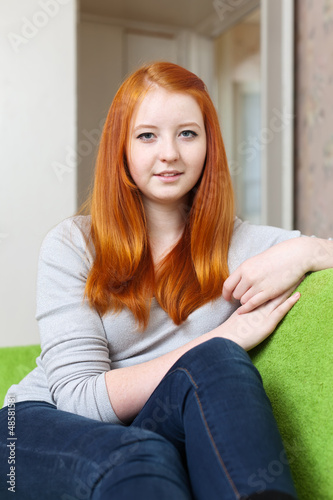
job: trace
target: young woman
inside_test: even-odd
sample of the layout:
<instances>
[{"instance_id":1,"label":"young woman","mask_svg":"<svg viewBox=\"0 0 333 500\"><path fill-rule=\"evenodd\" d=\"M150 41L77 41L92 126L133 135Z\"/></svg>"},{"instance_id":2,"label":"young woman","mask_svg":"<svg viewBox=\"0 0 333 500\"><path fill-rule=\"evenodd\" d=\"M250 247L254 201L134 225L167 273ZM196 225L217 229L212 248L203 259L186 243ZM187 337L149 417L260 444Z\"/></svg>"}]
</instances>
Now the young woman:
<instances>
[{"instance_id":1,"label":"young woman","mask_svg":"<svg viewBox=\"0 0 333 500\"><path fill-rule=\"evenodd\" d=\"M279 433L259 375L246 352L266 338L299 298L299 294L290 295L306 272L333 266L332 243L271 227L252 226L234 217L232 188L217 116L202 80L188 71L172 63L154 63L138 70L121 85L108 114L100 144L91 204L91 216L78 216L65 220L48 234L41 249L38 278L37 309L42 351L35 369L20 384L11 387L1 413L1 498L11 498L7 445L9 408L15 407L15 490L17 499L150 499L167 500L293 499L296 495ZM281 475L268 480L264 472L276 460L284 465Z\"/></svg>"}]
</instances>

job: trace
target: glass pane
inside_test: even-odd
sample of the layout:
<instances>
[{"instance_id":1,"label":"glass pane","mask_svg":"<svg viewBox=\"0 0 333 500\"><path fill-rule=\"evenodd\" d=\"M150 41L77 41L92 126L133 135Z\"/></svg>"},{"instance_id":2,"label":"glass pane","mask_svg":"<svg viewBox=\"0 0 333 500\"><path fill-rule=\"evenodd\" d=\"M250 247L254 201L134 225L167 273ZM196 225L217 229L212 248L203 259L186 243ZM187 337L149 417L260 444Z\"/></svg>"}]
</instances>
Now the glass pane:
<instances>
[{"instance_id":1,"label":"glass pane","mask_svg":"<svg viewBox=\"0 0 333 500\"><path fill-rule=\"evenodd\" d=\"M259 139L260 137L260 92L249 92L240 85L238 91L239 100L238 107L239 113L235 124L238 130L239 144L242 146L237 148L237 162L240 167L240 174L238 194L241 198L241 203L238 203L239 209L238 215L243 219L248 220L254 223L260 223L261 209L261 151Z\"/></svg>"},{"instance_id":2,"label":"glass pane","mask_svg":"<svg viewBox=\"0 0 333 500\"><path fill-rule=\"evenodd\" d=\"M261 145L260 141L261 133L261 90L260 9L257 9L226 31L215 40L215 45L217 76L217 106L220 119L222 132L233 182L236 202L236 214L243 219L256 223L261 223Z\"/></svg>"}]
</instances>

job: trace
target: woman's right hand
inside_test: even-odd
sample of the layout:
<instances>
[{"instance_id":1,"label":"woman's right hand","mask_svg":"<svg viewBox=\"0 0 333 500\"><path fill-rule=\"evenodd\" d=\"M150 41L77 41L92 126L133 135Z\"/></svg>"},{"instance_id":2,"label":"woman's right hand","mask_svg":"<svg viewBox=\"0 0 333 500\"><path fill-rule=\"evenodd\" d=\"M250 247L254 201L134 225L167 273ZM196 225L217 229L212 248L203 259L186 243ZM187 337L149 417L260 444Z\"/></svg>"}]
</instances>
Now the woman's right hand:
<instances>
[{"instance_id":1,"label":"woman's right hand","mask_svg":"<svg viewBox=\"0 0 333 500\"><path fill-rule=\"evenodd\" d=\"M294 289L294 287L274 299L268 301L255 309L247 313L239 314L237 310L219 327L213 331L217 337L216 333L222 337L227 338L235 342L248 351L266 339L275 329L278 324L293 306L300 299L300 293L297 292L289 296Z\"/></svg>"}]
</instances>

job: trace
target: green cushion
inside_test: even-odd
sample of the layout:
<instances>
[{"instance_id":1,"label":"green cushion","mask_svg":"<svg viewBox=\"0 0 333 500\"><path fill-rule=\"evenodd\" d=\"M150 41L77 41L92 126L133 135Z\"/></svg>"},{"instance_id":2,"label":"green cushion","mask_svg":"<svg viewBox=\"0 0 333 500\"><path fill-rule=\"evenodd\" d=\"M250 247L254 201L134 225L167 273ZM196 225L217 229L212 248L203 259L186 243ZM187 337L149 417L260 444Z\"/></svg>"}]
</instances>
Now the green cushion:
<instances>
[{"instance_id":1,"label":"green cushion","mask_svg":"<svg viewBox=\"0 0 333 500\"><path fill-rule=\"evenodd\" d=\"M26 375L36 367L36 358L40 353L41 349L39 345L28 345L30 346L8 347L0 348L0 405L2 406L4 398L8 389L13 384L17 384Z\"/></svg>"},{"instance_id":2,"label":"green cushion","mask_svg":"<svg viewBox=\"0 0 333 500\"><path fill-rule=\"evenodd\" d=\"M333 456L333 408L332 404L333 372L333 269L310 274L297 289L301 292L301 298L278 326L273 335L250 352L253 362L261 373L266 391L272 403L274 413L285 445L298 495L301 500L328 500L333 494L333 476L332 472ZM276 474L279 470L279 465L271 465L271 471Z\"/></svg>"},{"instance_id":3,"label":"green cushion","mask_svg":"<svg viewBox=\"0 0 333 500\"><path fill-rule=\"evenodd\" d=\"M264 385L271 402L285 445L297 491L300 500L327 500L332 497L333 485L333 475L331 469L333 461L333 421L332 417L333 359L333 269L310 274L298 288L302 297L280 324L274 333L264 342L250 352L253 361L263 377ZM0 398L1 402L9 386L19 381L36 366L35 359L40 353L40 345L5 348L0 349ZM283 456L280 463L267 464L266 478L273 480L283 466ZM258 470L257 483L261 485L263 480ZM274 486L274 480L269 485Z\"/></svg>"}]
</instances>

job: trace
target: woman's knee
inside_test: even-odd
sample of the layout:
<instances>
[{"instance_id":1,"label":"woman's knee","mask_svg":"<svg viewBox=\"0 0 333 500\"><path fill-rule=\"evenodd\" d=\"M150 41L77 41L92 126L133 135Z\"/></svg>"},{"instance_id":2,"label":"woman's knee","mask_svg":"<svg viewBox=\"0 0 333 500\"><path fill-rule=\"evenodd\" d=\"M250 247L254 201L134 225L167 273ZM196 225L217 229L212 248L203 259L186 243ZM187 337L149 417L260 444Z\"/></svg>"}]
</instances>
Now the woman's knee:
<instances>
[{"instance_id":1,"label":"woman's knee","mask_svg":"<svg viewBox=\"0 0 333 500\"><path fill-rule=\"evenodd\" d=\"M126 463L137 462L149 464L153 463L168 467L172 464L178 463L180 460L180 456L174 445L161 435L155 432L139 427L131 426L126 428L126 432L123 434L122 443L122 448L124 451L124 456L120 463Z\"/></svg>"},{"instance_id":2,"label":"woman's knee","mask_svg":"<svg viewBox=\"0 0 333 500\"><path fill-rule=\"evenodd\" d=\"M150 478L159 477L172 482L180 481L182 483L187 481L183 463L179 453L175 447L166 439L160 435L151 431L136 427L131 426L124 429L118 447L110 452L106 449L106 453L102 454L104 457L98 465L96 462L91 466L91 473L86 475L87 487L94 491L107 489L112 491L112 488L121 483L128 484L136 478L145 476Z\"/></svg>"},{"instance_id":3,"label":"woman's knee","mask_svg":"<svg viewBox=\"0 0 333 500\"><path fill-rule=\"evenodd\" d=\"M196 390L200 387L203 390L208 387L224 387L226 391L230 390L232 392L235 388L249 386L255 389L261 393L263 390L262 379L259 372L253 364L248 354L244 349L234 342L223 338L214 338L197 346L186 353L173 365L168 374L169 375L182 372L192 388Z\"/></svg>"},{"instance_id":4,"label":"woman's knee","mask_svg":"<svg viewBox=\"0 0 333 500\"><path fill-rule=\"evenodd\" d=\"M127 499L137 497L151 499L159 498L163 500L169 498L189 500L191 496L188 476L179 453L173 444L159 434L137 427L132 426L127 428L122 441L122 447L119 452L111 455L108 465L104 463L98 479L91 486L91 498L95 500L114 497Z\"/></svg>"},{"instance_id":5,"label":"woman's knee","mask_svg":"<svg viewBox=\"0 0 333 500\"><path fill-rule=\"evenodd\" d=\"M249 357L247 353L240 345L233 341L229 339L221 337L214 337L209 340L198 345L191 351L195 351L195 350L203 356L208 356L212 360L219 359L248 359Z\"/></svg>"},{"instance_id":6,"label":"woman's knee","mask_svg":"<svg viewBox=\"0 0 333 500\"><path fill-rule=\"evenodd\" d=\"M185 353L173 366L170 371L174 370L175 368L192 369L191 374L193 371L200 371L209 369L214 366L216 369L218 366L238 369L237 366L242 365L249 368L253 367L250 357L244 349L234 342L228 339L217 337L215 337L202 343Z\"/></svg>"}]
</instances>

